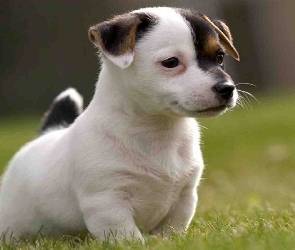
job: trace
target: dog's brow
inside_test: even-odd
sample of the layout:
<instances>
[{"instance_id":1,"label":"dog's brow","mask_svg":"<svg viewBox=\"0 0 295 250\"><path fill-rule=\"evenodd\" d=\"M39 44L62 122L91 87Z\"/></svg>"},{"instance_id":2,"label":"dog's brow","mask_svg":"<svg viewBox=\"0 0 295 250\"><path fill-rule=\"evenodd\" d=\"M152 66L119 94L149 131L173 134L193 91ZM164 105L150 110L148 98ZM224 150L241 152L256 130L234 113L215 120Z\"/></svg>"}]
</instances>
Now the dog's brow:
<instances>
[{"instance_id":1,"label":"dog's brow","mask_svg":"<svg viewBox=\"0 0 295 250\"><path fill-rule=\"evenodd\" d=\"M214 57L219 50L221 50L221 46L220 46L218 41L215 37L211 36L207 36L209 37L207 39L204 48L205 46L205 53L209 55L209 57Z\"/></svg>"},{"instance_id":2,"label":"dog's brow","mask_svg":"<svg viewBox=\"0 0 295 250\"><path fill-rule=\"evenodd\" d=\"M201 55L203 57L207 57L207 56L211 57L213 51L216 52L216 44L218 44L216 34L214 30L212 29L208 23L204 21L200 14L194 11L190 10L182 9L178 9L178 12L183 16L184 20L186 20L191 30L192 35L196 52L197 55ZM207 45L209 41L210 45ZM210 42L210 38L212 37L212 38ZM216 41L213 40L215 39Z\"/></svg>"}]
</instances>

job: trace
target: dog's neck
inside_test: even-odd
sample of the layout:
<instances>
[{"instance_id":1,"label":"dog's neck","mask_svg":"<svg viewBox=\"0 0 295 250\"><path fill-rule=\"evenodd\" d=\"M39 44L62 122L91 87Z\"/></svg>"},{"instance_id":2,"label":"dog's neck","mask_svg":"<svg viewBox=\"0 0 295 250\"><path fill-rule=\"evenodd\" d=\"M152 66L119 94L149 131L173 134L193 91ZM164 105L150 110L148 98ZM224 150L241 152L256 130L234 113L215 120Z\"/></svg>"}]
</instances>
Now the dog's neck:
<instances>
[{"instance_id":1,"label":"dog's neck","mask_svg":"<svg viewBox=\"0 0 295 250\"><path fill-rule=\"evenodd\" d=\"M105 63L102 66L102 67L96 87L96 90L91 104L95 106L99 111L104 113L111 114L115 112L122 112L131 115L136 112L138 108L134 103L131 93L128 93L128 89L126 89L126 78L123 71L116 66L111 64L106 66Z\"/></svg>"}]
</instances>

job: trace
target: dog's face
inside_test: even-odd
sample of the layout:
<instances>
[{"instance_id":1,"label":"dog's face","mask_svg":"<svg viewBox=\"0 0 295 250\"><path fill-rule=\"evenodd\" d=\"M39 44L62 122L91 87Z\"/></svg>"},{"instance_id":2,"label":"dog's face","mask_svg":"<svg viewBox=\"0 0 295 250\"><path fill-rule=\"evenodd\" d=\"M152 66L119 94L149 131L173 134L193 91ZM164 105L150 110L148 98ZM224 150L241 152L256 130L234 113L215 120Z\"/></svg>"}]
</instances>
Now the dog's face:
<instances>
[{"instance_id":1,"label":"dog's face","mask_svg":"<svg viewBox=\"0 0 295 250\"><path fill-rule=\"evenodd\" d=\"M167 8L161 8L142 9L120 16L90 28L89 35L91 41L100 48L103 54L103 60L111 61L113 66L117 68L118 74L122 75L122 80L132 93L132 97L141 108L150 113L192 117L216 116L235 106L238 94L229 75L224 72L223 58L226 52L239 61L239 56L233 45L231 35L227 26L221 21L212 21L207 17L190 10Z\"/></svg>"}]
</instances>

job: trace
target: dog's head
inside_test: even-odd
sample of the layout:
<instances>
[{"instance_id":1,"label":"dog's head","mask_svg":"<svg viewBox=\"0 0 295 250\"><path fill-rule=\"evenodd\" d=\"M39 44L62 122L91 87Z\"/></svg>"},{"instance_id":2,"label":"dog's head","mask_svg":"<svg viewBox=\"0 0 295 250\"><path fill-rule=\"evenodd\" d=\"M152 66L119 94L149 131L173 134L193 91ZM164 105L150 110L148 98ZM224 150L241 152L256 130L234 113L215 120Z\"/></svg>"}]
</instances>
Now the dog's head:
<instances>
[{"instance_id":1,"label":"dog's head","mask_svg":"<svg viewBox=\"0 0 295 250\"><path fill-rule=\"evenodd\" d=\"M235 106L238 95L234 84L229 75L225 73L223 60L226 53L239 61L239 55L233 44L232 37L228 27L221 21L212 21L206 16L190 10L161 7L142 9L118 16L110 20L94 26L89 29L89 39L100 49L103 62L110 67L115 67L122 80L122 84L132 93L132 97L139 107L150 113L193 117L216 116Z\"/></svg>"}]
</instances>

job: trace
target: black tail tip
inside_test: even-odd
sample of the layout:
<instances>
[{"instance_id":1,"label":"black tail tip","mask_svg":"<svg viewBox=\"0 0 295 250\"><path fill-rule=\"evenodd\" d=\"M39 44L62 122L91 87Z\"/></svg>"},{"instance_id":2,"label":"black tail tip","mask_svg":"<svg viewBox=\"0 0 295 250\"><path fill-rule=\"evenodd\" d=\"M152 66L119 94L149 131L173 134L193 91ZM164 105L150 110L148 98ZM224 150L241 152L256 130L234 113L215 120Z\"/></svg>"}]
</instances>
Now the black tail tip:
<instances>
[{"instance_id":1,"label":"black tail tip","mask_svg":"<svg viewBox=\"0 0 295 250\"><path fill-rule=\"evenodd\" d=\"M48 111L46 113L43 119L40 131L40 134L43 134L48 131L55 130L67 127L72 124L75 120L83 111L83 97L79 94L77 90L73 88L69 88L59 94L54 100Z\"/></svg>"}]
</instances>

